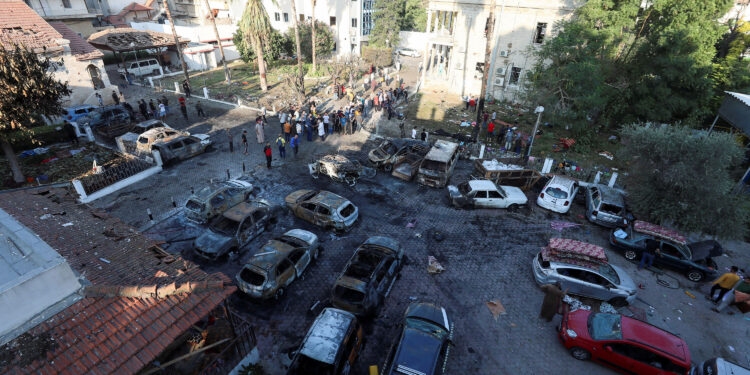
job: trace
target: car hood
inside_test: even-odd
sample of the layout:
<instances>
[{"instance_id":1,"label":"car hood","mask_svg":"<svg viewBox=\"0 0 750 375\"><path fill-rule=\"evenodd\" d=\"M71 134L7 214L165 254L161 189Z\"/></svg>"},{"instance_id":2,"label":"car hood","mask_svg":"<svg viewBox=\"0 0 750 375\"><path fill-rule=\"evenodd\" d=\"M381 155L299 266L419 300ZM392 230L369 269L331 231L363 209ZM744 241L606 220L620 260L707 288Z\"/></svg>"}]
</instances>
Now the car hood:
<instances>
[{"instance_id":1,"label":"car hood","mask_svg":"<svg viewBox=\"0 0 750 375\"><path fill-rule=\"evenodd\" d=\"M226 246L232 239L230 237L210 231L209 231L196 238L195 243L195 247L199 249L205 253L217 253Z\"/></svg>"},{"instance_id":2,"label":"car hood","mask_svg":"<svg viewBox=\"0 0 750 375\"><path fill-rule=\"evenodd\" d=\"M299 199L303 196L312 191L313 190L306 189L302 189L304 190L298 190L292 193L285 197L285 202L292 205L296 204Z\"/></svg>"},{"instance_id":3,"label":"car hood","mask_svg":"<svg viewBox=\"0 0 750 375\"><path fill-rule=\"evenodd\" d=\"M693 260L700 260L713 257L719 256L723 254L723 249L722 245L718 242L714 240L708 240L706 241L695 242L688 245L691 251Z\"/></svg>"},{"instance_id":4,"label":"car hood","mask_svg":"<svg viewBox=\"0 0 750 375\"><path fill-rule=\"evenodd\" d=\"M616 272L620 280L619 286L623 289L630 290L637 290L637 286L631 277L621 268L617 266L609 264Z\"/></svg>"},{"instance_id":5,"label":"car hood","mask_svg":"<svg viewBox=\"0 0 750 375\"><path fill-rule=\"evenodd\" d=\"M449 193L449 196L453 198L457 198L462 196L457 186L453 185L449 185L447 188Z\"/></svg>"},{"instance_id":6,"label":"car hood","mask_svg":"<svg viewBox=\"0 0 750 375\"><path fill-rule=\"evenodd\" d=\"M399 366L403 366L423 373L432 373L442 346L442 341L425 332L411 328L406 328L401 342L399 346L399 349L394 358L393 364L394 370ZM394 371L390 374L402 374L398 371Z\"/></svg>"},{"instance_id":7,"label":"car hood","mask_svg":"<svg viewBox=\"0 0 750 375\"><path fill-rule=\"evenodd\" d=\"M509 200L526 202L527 198L525 194L520 188L512 186L502 186L502 190L507 194Z\"/></svg>"}]
</instances>

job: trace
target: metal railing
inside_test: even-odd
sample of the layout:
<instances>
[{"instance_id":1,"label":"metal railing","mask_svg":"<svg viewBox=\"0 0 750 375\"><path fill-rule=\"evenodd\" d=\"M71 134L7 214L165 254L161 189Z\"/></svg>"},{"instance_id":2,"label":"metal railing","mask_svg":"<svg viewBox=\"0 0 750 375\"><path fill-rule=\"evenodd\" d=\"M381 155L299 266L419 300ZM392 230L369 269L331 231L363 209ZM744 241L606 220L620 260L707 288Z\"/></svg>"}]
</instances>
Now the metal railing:
<instances>
[{"instance_id":1,"label":"metal railing","mask_svg":"<svg viewBox=\"0 0 750 375\"><path fill-rule=\"evenodd\" d=\"M89 195L122 180L132 176L154 166L154 165L137 158L128 156L102 165L104 171L99 174L90 174L79 179L85 191Z\"/></svg>"},{"instance_id":2,"label":"metal railing","mask_svg":"<svg viewBox=\"0 0 750 375\"><path fill-rule=\"evenodd\" d=\"M218 355L201 370L201 375L214 375L227 374L244 358L257 346L257 339L255 335L254 328L245 320L235 313L227 306L226 309L228 313L228 319L234 329L235 336Z\"/></svg>"}]
</instances>

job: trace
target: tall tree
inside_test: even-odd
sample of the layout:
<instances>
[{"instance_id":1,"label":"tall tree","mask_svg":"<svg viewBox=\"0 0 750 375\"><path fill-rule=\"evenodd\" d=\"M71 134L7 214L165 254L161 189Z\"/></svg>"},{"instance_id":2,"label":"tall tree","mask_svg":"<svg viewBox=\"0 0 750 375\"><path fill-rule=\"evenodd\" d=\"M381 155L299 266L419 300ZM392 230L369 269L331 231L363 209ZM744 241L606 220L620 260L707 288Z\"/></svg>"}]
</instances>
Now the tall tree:
<instances>
[{"instance_id":1,"label":"tall tree","mask_svg":"<svg viewBox=\"0 0 750 375\"><path fill-rule=\"evenodd\" d=\"M261 0L248 0L244 11L238 25L240 30L247 40L247 43L254 47L260 78L260 84L262 91L267 91L268 88L266 74L266 65L264 57L264 51L270 44L271 27L266 10ZM276 5L276 0L272 0L272 3Z\"/></svg>"},{"instance_id":2,"label":"tall tree","mask_svg":"<svg viewBox=\"0 0 750 375\"><path fill-rule=\"evenodd\" d=\"M215 35L222 59L222 62L225 74L226 83L231 85L231 78L230 71L227 65L225 54L216 23L213 12L211 8L208 0L204 0L205 5L208 11L208 14L212 23Z\"/></svg>"},{"instance_id":3,"label":"tall tree","mask_svg":"<svg viewBox=\"0 0 750 375\"><path fill-rule=\"evenodd\" d=\"M301 43L299 31L299 22L296 7L296 0L291 0L292 11L294 20L294 30L295 36L296 50L298 65L298 73L299 85L301 88L302 92L304 92L304 77L305 73L304 70L301 53Z\"/></svg>"},{"instance_id":4,"label":"tall tree","mask_svg":"<svg viewBox=\"0 0 750 375\"><path fill-rule=\"evenodd\" d=\"M312 38L312 72L316 72L316 27L317 22L315 16L315 7L318 0L311 0L312 4L312 20L311 24L312 24L311 28Z\"/></svg>"},{"instance_id":5,"label":"tall tree","mask_svg":"<svg viewBox=\"0 0 750 375\"><path fill-rule=\"evenodd\" d=\"M400 39L399 32L401 29L401 20L403 17L403 0L376 0L375 5L375 11L373 15L374 25L370 37L369 44L378 47L386 47L397 46Z\"/></svg>"},{"instance_id":6,"label":"tall tree","mask_svg":"<svg viewBox=\"0 0 750 375\"><path fill-rule=\"evenodd\" d=\"M321 22L316 21L313 29L313 25L311 21L307 21L300 23L299 30L301 50L304 61L312 61L312 56L320 56L328 54L333 50L335 43L333 32L331 27ZM315 54L313 54L313 43L312 34L314 29L315 31ZM289 29L288 36L288 40L293 40L295 37Z\"/></svg>"},{"instance_id":7,"label":"tall tree","mask_svg":"<svg viewBox=\"0 0 750 375\"><path fill-rule=\"evenodd\" d=\"M399 0L404 1L402 17L400 21L400 29L406 31L411 31L424 32L427 20L427 1L423 0Z\"/></svg>"},{"instance_id":8,"label":"tall tree","mask_svg":"<svg viewBox=\"0 0 750 375\"><path fill-rule=\"evenodd\" d=\"M39 116L55 116L63 113L62 104L62 99L71 93L66 83L61 83L55 79L54 73L62 64L16 45L9 49L5 49L0 46L0 144L9 163L15 183L22 183L24 178L11 143L20 138L32 136L30 128L42 120Z\"/></svg>"}]
</instances>

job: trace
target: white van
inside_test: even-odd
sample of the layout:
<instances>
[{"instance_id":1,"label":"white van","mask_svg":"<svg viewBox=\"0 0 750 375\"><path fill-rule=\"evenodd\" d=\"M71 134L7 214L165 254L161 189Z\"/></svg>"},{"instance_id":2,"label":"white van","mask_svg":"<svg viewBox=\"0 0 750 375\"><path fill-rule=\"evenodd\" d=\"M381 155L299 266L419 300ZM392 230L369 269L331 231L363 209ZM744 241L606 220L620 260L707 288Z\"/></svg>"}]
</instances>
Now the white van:
<instances>
[{"instance_id":1,"label":"white van","mask_svg":"<svg viewBox=\"0 0 750 375\"><path fill-rule=\"evenodd\" d=\"M439 188L446 186L454 169L459 157L458 152L458 144L452 142L441 140L437 140L420 164L418 171L417 178L418 183L428 186Z\"/></svg>"},{"instance_id":2,"label":"white van","mask_svg":"<svg viewBox=\"0 0 750 375\"><path fill-rule=\"evenodd\" d=\"M750 369L749 369L728 361L722 358L712 358L714 359L707 360L694 367L691 371L690 375L750 375Z\"/></svg>"},{"instance_id":3,"label":"white van","mask_svg":"<svg viewBox=\"0 0 750 375\"><path fill-rule=\"evenodd\" d=\"M538 206L559 213L566 213L569 211L578 190L578 185L574 180L560 176L553 176L547 183L542 190L536 202Z\"/></svg>"},{"instance_id":4,"label":"white van","mask_svg":"<svg viewBox=\"0 0 750 375\"><path fill-rule=\"evenodd\" d=\"M164 75L163 70L157 60L152 58L153 59L148 59L136 61L132 61L124 62L127 68L127 72L133 76L143 76L151 74L160 75ZM124 79L125 77L125 68L120 68L117 70Z\"/></svg>"}]
</instances>

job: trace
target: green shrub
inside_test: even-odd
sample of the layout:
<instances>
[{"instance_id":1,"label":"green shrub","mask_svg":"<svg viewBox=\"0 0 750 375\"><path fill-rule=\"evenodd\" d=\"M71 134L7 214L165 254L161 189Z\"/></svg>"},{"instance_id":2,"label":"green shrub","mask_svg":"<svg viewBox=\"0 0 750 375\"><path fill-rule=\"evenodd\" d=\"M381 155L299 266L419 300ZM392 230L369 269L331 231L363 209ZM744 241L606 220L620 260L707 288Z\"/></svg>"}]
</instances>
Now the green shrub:
<instances>
[{"instance_id":1,"label":"green shrub","mask_svg":"<svg viewBox=\"0 0 750 375\"><path fill-rule=\"evenodd\" d=\"M18 152L44 146L67 141L68 139L62 125L49 125L30 128L31 134L19 132L14 133L10 138L12 139L11 143L15 151Z\"/></svg>"},{"instance_id":2,"label":"green shrub","mask_svg":"<svg viewBox=\"0 0 750 375\"><path fill-rule=\"evenodd\" d=\"M365 61L370 64L377 66L389 66L393 63L392 48L381 48L368 46L366 47L362 47L362 56Z\"/></svg>"}]
</instances>

